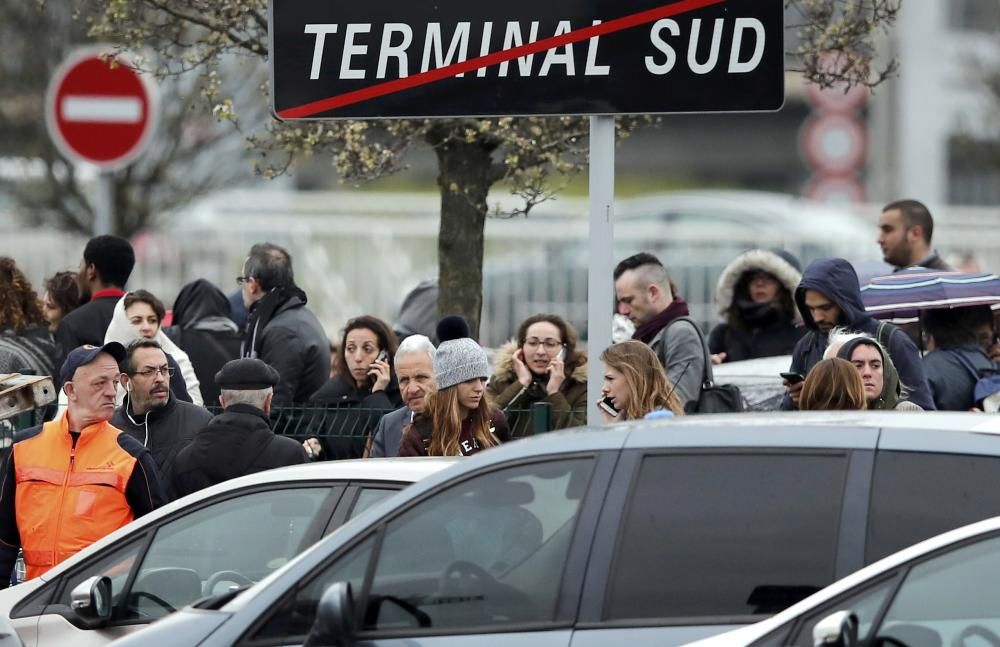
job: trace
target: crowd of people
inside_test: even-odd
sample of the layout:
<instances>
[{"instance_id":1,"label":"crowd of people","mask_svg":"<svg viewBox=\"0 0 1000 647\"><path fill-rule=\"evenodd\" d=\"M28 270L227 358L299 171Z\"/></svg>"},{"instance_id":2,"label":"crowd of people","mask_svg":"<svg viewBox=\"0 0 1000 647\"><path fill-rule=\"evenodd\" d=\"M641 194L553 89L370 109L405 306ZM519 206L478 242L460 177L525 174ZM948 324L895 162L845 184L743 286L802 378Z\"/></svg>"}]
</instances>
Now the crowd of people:
<instances>
[{"instance_id":1,"label":"crowd of people","mask_svg":"<svg viewBox=\"0 0 1000 647\"><path fill-rule=\"evenodd\" d=\"M995 318L989 305L925 311L915 331L875 319L864 308L857 273L845 259L821 258L804 267L784 249L752 249L736 257L719 277L716 293L721 322L705 337L661 260L643 252L623 259L613 271L617 316L628 321L630 336L596 352L603 367L600 401L587 401L587 356L572 325L558 314L540 313L523 320L512 339L491 354L470 336L468 324L457 314L439 319L432 335L396 331L377 316L361 315L347 322L336 342L330 340L295 281L291 254L280 246L264 242L250 248L233 295L201 278L183 287L169 313L161 299L143 289L125 290L136 259L127 239L99 235L86 244L78 271L55 273L39 296L12 258L0 258L0 373L32 372L51 376L60 392L60 405L47 409L44 424L18 433L3 462L0 492L0 582L21 547L30 576L37 575L114 528L174 498L242 474L319 459L433 455L469 455L532 433L536 404L549 405L548 429L583 425L592 406L609 422L742 409L741 401L714 397L713 365L790 354L783 410L988 410L994 396L983 385L1000 372ZM900 270L914 265L949 270L930 245L934 225L928 210L915 200L888 204L878 221L883 258ZM304 443L273 433L274 409L293 405L333 411ZM21 501L45 499L53 505L28 509Z\"/></svg>"}]
</instances>

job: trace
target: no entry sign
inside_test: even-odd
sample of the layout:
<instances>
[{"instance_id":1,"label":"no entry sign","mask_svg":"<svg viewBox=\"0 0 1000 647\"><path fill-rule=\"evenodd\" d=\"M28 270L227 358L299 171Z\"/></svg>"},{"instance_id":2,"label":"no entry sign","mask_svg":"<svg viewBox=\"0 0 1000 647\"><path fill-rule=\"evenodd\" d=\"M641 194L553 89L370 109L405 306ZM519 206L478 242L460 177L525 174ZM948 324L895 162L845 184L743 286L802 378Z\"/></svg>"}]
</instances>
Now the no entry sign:
<instances>
[{"instance_id":1,"label":"no entry sign","mask_svg":"<svg viewBox=\"0 0 1000 647\"><path fill-rule=\"evenodd\" d=\"M155 86L120 58L102 59L100 54L110 49L87 48L75 52L61 64L50 81L46 97L46 119L49 133L60 152L70 159L89 163L108 169L119 168L126 165L142 152L155 128L156 96Z\"/></svg>"},{"instance_id":2,"label":"no entry sign","mask_svg":"<svg viewBox=\"0 0 1000 647\"><path fill-rule=\"evenodd\" d=\"M366 0L362 2L298 0L271 0L270 40L273 111L281 119L561 114L604 114L778 110L783 103L783 0L506 0L494 4L462 0Z\"/></svg>"}]
</instances>

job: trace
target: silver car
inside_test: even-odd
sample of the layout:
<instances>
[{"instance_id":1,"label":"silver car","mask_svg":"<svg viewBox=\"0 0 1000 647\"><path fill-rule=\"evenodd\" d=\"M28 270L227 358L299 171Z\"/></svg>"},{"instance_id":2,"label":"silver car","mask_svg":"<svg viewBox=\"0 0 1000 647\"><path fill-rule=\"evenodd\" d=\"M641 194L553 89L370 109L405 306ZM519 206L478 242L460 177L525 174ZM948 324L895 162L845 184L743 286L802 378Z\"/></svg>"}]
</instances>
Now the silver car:
<instances>
[{"instance_id":1,"label":"silver car","mask_svg":"<svg viewBox=\"0 0 1000 647\"><path fill-rule=\"evenodd\" d=\"M173 502L121 528L38 577L0 592L0 619L8 619L28 647L88 647L104 645L201 598L253 583L278 569L304 549L377 502L404 487L453 463L455 459L373 459L362 461L324 462L266 471L227 481Z\"/></svg>"},{"instance_id":2,"label":"silver car","mask_svg":"<svg viewBox=\"0 0 1000 647\"><path fill-rule=\"evenodd\" d=\"M821 414L751 414L640 422L549 434L485 451L426 479L364 513L284 567L241 594L209 599L172 615L116 645L196 645L210 646L337 645L432 647L460 644L573 647L678 645L758 621L891 552L942 531L1000 513L1000 419L974 414L825 413Z\"/></svg>"}]
</instances>

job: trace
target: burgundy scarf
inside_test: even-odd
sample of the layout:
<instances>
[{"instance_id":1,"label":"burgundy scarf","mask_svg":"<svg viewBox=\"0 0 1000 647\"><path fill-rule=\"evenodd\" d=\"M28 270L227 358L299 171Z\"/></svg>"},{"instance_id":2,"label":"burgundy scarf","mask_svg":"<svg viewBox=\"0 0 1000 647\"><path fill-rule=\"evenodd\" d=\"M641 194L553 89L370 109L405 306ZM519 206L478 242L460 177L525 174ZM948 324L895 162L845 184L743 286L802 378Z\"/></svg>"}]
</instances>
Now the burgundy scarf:
<instances>
[{"instance_id":1,"label":"burgundy scarf","mask_svg":"<svg viewBox=\"0 0 1000 647\"><path fill-rule=\"evenodd\" d=\"M688 305L682 298L675 296L671 304L664 310L645 323L637 327L633 335L632 339L641 341L644 343L649 344L658 333L672 321L676 318L689 315Z\"/></svg>"}]
</instances>

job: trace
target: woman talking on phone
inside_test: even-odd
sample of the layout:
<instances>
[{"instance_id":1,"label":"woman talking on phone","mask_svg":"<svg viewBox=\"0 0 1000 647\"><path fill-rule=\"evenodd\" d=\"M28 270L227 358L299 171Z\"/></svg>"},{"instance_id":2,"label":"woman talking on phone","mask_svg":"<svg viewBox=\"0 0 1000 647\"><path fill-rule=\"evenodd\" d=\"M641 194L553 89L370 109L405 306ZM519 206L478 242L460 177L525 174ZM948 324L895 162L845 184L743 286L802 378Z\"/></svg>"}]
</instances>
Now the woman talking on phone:
<instances>
[{"instance_id":1,"label":"woman talking on phone","mask_svg":"<svg viewBox=\"0 0 1000 647\"><path fill-rule=\"evenodd\" d=\"M683 406L667 377L658 358L648 345L639 341L630 340L611 345L600 355L604 364L602 398L597 404L606 422L640 419L655 411L669 411L675 416L684 415Z\"/></svg>"},{"instance_id":2,"label":"woman talking on phone","mask_svg":"<svg viewBox=\"0 0 1000 647\"><path fill-rule=\"evenodd\" d=\"M577 347L577 335L571 324L555 314L536 314L521 323L514 339L500 347L494 355L495 371L488 384L487 391L493 403L504 411L511 428L512 437L531 435L531 406L538 401L551 404L551 429L559 429L586 424L587 370L587 358Z\"/></svg>"},{"instance_id":3,"label":"woman talking on phone","mask_svg":"<svg viewBox=\"0 0 1000 647\"><path fill-rule=\"evenodd\" d=\"M402 400L392 364L398 344L396 336L385 322L373 316L365 315L349 320L343 332L337 365L339 371L310 398L313 404L324 404L336 407L337 411L331 413L325 426L328 435L326 448L317 438L309 438L304 445L311 458L353 458L361 456L364 446L364 440L382 415L402 406ZM343 414L340 409L355 409Z\"/></svg>"}]
</instances>

